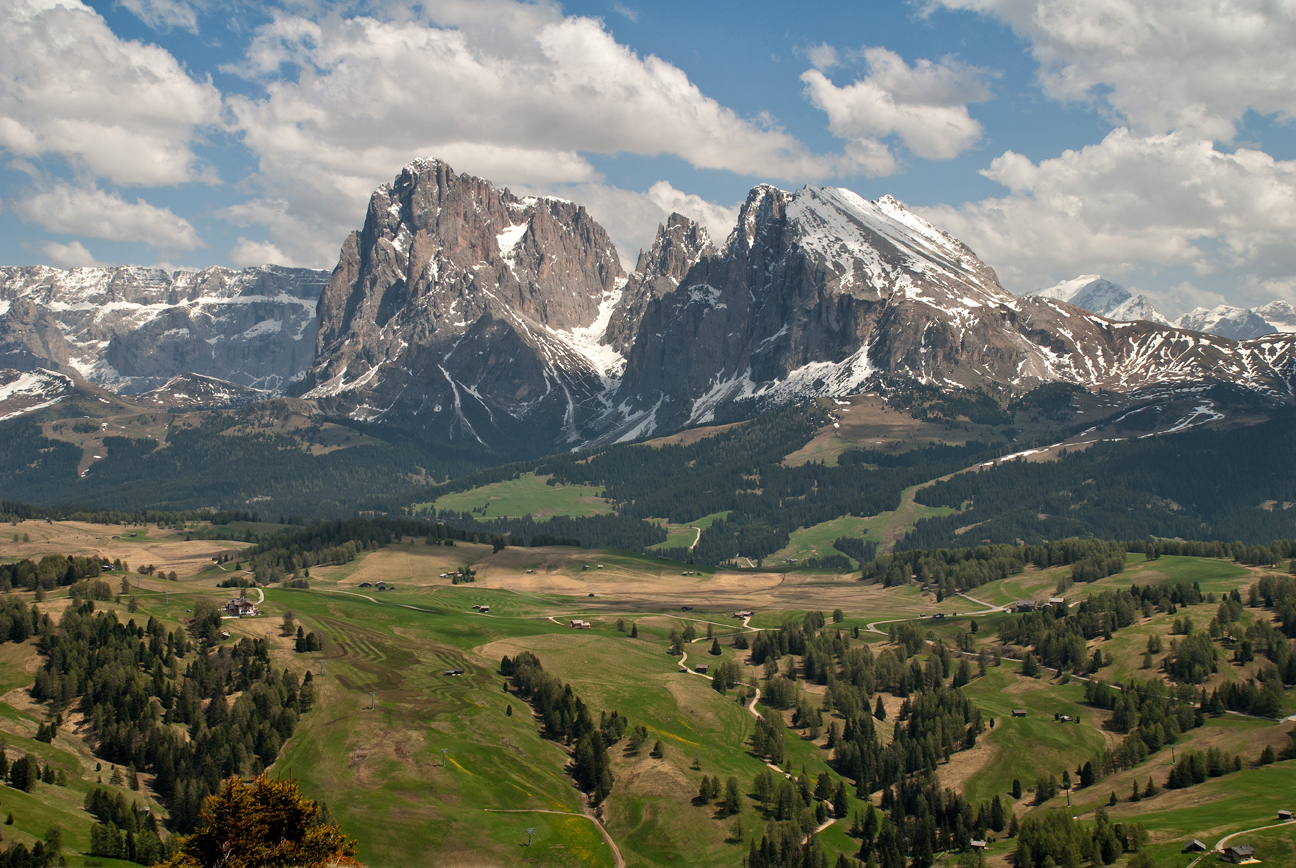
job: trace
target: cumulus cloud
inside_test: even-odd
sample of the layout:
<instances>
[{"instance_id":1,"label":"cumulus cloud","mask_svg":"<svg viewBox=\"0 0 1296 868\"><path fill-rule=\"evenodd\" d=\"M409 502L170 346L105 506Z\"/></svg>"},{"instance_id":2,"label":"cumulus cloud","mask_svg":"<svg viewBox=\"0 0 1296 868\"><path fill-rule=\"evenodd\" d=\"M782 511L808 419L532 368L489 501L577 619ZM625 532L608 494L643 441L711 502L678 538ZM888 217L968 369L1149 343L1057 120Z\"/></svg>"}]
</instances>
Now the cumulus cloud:
<instances>
[{"instance_id":1,"label":"cumulus cloud","mask_svg":"<svg viewBox=\"0 0 1296 868\"><path fill-rule=\"evenodd\" d=\"M810 60L817 66L801 75L810 102L827 114L831 133L848 141L847 159L858 169L873 176L891 174L897 169L896 158L883 140L894 135L914 155L929 159L951 159L974 145L981 138L982 126L970 116L967 105L989 99L991 93L984 83L985 71L950 60L939 62L920 60L911 67L896 53L881 47L865 48L861 54L870 68L866 77L840 88L821 71L838 62L836 54L825 45L812 50Z\"/></svg>"},{"instance_id":2,"label":"cumulus cloud","mask_svg":"<svg viewBox=\"0 0 1296 868\"><path fill-rule=\"evenodd\" d=\"M1261 151L1242 149L1226 154L1207 141L1176 133L1145 137L1120 127L1099 143L1037 163L1011 150L996 158L982 174L1007 188L1008 194L957 207L943 206L921 209L925 217L961 239L997 270L1006 287L1016 292L1034 289L1083 272L1117 276L1148 266L1190 267L1199 275L1290 295L1291 275L1296 274L1296 255L1290 242L1296 229L1296 161L1280 161Z\"/></svg>"},{"instance_id":3,"label":"cumulus cloud","mask_svg":"<svg viewBox=\"0 0 1296 868\"><path fill-rule=\"evenodd\" d=\"M51 232L125 242L143 242L160 249L191 250L204 245L191 224L168 209L158 207L139 199L131 204L116 194L96 189L86 189L65 184L57 184L25 199L6 203L8 207L25 220L36 223Z\"/></svg>"},{"instance_id":4,"label":"cumulus cloud","mask_svg":"<svg viewBox=\"0 0 1296 868\"><path fill-rule=\"evenodd\" d=\"M301 265L284 254L277 246L270 242L251 240L240 236L230 252L229 259L235 265L241 267L268 265L278 265L296 267Z\"/></svg>"},{"instance_id":5,"label":"cumulus cloud","mask_svg":"<svg viewBox=\"0 0 1296 868\"><path fill-rule=\"evenodd\" d=\"M440 156L456 168L516 187L551 188L566 184L598 184L601 178L584 154L674 154L696 167L793 180L821 177L834 171L834 158L809 154L795 137L765 122L744 118L702 93L679 68L653 56L641 57L616 41L597 19L565 17L552 6L499 2L438 7L432 20L325 17L318 20L283 13L259 30L239 71L265 86L264 98L230 97L229 103L245 143L259 159L256 180L267 198L290 202L290 214L310 232L297 238L281 237L284 229L270 226L273 242L294 258L323 265L332 259L346 229L357 224L371 190L414 157Z\"/></svg>"},{"instance_id":6,"label":"cumulus cloud","mask_svg":"<svg viewBox=\"0 0 1296 868\"><path fill-rule=\"evenodd\" d=\"M50 263L56 267L67 268L102 265L81 242L77 241L66 243L54 242L50 241L41 245L41 249Z\"/></svg>"},{"instance_id":7,"label":"cumulus cloud","mask_svg":"<svg viewBox=\"0 0 1296 868\"><path fill-rule=\"evenodd\" d=\"M1238 122L1248 109L1285 118L1296 115L1296 5L1268 0L1160 0L1156 3L1134 0L934 0L945 7L974 10L999 18L1031 44L1041 85L1049 96L1063 100L1096 100L1106 105L1121 121L1139 132L1152 134L1177 130L1213 140L1231 140Z\"/></svg>"},{"instance_id":8,"label":"cumulus cloud","mask_svg":"<svg viewBox=\"0 0 1296 868\"><path fill-rule=\"evenodd\" d=\"M199 175L192 146L196 128L219 121L220 95L210 83L194 82L171 55L157 47L118 39L95 11L73 0L56 5L52 0L18 0L0 5L0 148L22 158L56 154L101 177L122 185L165 185L189 180Z\"/></svg>"}]
</instances>

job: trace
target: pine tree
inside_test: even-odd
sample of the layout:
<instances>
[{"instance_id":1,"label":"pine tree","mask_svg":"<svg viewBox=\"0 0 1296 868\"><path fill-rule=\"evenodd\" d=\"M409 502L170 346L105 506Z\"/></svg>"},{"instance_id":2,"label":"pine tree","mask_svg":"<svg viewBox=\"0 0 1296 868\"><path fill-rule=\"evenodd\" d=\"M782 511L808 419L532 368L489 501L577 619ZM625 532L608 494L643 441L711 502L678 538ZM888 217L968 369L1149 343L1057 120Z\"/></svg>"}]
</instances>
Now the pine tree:
<instances>
[{"instance_id":1,"label":"pine tree","mask_svg":"<svg viewBox=\"0 0 1296 868\"><path fill-rule=\"evenodd\" d=\"M731 776L727 779L723 806L727 815L737 815L741 810L742 805L740 788L736 778Z\"/></svg>"}]
</instances>

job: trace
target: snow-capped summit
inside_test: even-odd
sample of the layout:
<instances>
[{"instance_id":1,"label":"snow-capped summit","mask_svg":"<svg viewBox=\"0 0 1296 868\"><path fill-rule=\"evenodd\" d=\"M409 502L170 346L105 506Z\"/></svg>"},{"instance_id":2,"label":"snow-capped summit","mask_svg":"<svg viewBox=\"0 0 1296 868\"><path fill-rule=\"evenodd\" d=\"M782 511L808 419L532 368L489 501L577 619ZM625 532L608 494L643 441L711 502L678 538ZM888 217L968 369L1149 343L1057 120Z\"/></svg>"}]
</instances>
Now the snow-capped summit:
<instances>
[{"instance_id":1,"label":"snow-capped summit","mask_svg":"<svg viewBox=\"0 0 1296 868\"><path fill-rule=\"evenodd\" d=\"M1211 333L1239 340L1254 338L1269 334L1296 332L1296 310L1288 302L1274 301L1257 308L1240 308L1227 305L1220 305L1211 309L1200 307L1181 315L1175 324L1182 328Z\"/></svg>"},{"instance_id":2,"label":"snow-capped summit","mask_svg":"<svg viewBox=\"0 0 1296 868\"><path fill-rule=\"evenodd\" d=\"M1117 321L1148 321L1171 326L1170 321L1158 312L1150 300L1144 295L1133 295L1125 287L1096 275L1083 275L1059 283L1054 286L1028 293L1029 295L1065 301L1089 311Z\"/></svg>"}]
</instances>

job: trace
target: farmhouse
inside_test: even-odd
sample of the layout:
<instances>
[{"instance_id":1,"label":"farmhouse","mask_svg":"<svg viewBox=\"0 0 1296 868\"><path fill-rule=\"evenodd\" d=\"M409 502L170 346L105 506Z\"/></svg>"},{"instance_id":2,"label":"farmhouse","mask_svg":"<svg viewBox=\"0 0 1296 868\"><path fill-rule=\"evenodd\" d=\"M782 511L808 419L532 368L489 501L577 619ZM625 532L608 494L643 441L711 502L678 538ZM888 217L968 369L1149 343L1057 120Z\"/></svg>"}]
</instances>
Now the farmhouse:
<instances>
[{"instance_id":1,"label":"farmhouse","mask_svg":"<svg viewBox=\"0 0 1296 868\"><path fill-rule=\"evenodd\" d=\"M1224 850L1222 855L1225 861L1239 864L1250 861L1254 859L1254 852L1253 848L1247 845L1235 845Z\"/></svg>"},{"instance_id":2,"label":"farmhouse","mask_svg":"<svg viewBox=\"0 0 1296 868\"><path fill-rule=\"evenodd\" d=\"M1030 611L1036 609L1036 601L1032 600L1017 600L1014 604L1015 610L1019 612Z\"/></svg>"},{"instance_id":3,"label":"farmhouse","mask_svg":"<svg viewBox=\"0 0 1296 868\"><path fill-rule=\"evenodd\" d=\"M572 619L569 626L573 629L591 629L591 623L582 619Z\"/></svg>"},{"instance_id":4,"label":"farmhouse","mask_svg":"<svg viewBox=\"0 0 1296 868\"><path fill-rule=\"evenodd\" d=\"M251 616L261 614L255 607L251 600L244 598L236 598L227 602L225 609L228 614L237 617Z\"/></svg>"},{"instance_id":5,"label":"farmhouse","mask_svg":"<svg viewBox=\"0 0 1296 868\"><path fill-rule=\"evenodd\" d=\"M1058 596L1053 596L1048 599L1048 603L1051 605L1060 605L1067 606L1066 601L1064 597Z\"/></svg>"}]
</instances>

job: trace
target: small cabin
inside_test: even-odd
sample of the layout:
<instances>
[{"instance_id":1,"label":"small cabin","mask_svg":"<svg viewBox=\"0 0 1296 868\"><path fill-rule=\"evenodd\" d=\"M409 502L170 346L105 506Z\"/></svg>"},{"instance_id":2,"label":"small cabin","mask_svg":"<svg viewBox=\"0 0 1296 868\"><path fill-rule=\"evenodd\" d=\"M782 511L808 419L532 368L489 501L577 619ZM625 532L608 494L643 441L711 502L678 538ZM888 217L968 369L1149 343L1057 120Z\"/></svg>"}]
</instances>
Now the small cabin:
<instances>
[{"instance_id":1,"label":"small cabin","mask_svg":"<svg viewBox=\"0 0 1296 868\"><path fill-rule=\"evenodd\" d=\"M461 676L465 674L465 670L461 668L446 669L444 674L447 676Z\"/></svg>"},{"instance_id":2,"label":"small cabin","mask_svg":"<svg viewBox=\"0 0 1296 868\"><path fill-rule=\"evenodd\" d=\"M681 606L681 611L692 611L693 607L689 605L685 605Z\"/></svg>"},{"instance_id":3,"label":"small cabin","mask_svg":"<svg viewBox=\"0 0 1296 868\"><path fill-rule=\"evenodd\" d=\"M987 847L987 842L983 840L972 839L968 843L973 850L982 851Z\"/></svg>"},{"instance_id":4,"label":"small cabin","mask_svg":"<svg viewBox=\"0 0 1296 868\"><path fill-rule=\"evenodd\" d=\"M695 672L702 674L707 674L708 670L708 664L699 664L695 666Z\"/></svg>"},{"instance_id":5,"label":"small cabin","mask_svg":"<svg viewBox=\"0 0 1296 868\"><path fill-rule=\"evenodd\" d=\"M569 626L573 629L591 629L591 623L582 619L572 619Z\"/></svg>"},{"instance_id":6,"label":"small cabin","mask_svg":"<svg viewBox=\"0 0 1296 868\"><path fill-rule=\"evenodd\" d=\"M938 612L933 615L933 620L944 620L946 617L945 613L941 612Z\"/></svg>"},{"instance_id":7,"label":"small cabin","mask_svg":"<svg viewBox=\"0 0 1296 868\"><path fill-rule=\"evenodd\" d=\"M1055 596L1048 598L1049 605L1061 605L1065 606L1066 602L1065 598L1060 596Z\"/></svg>"},{"instance_id":8,"label":"small cabin","mask_svg":"<svg viewBox=\"0 0 1296 868\"><path fill-rule=\"evenodd\" d=\"M387 584L383 581L379 581L374 584L374 587L378 590L387 590Z\"/></svg>"},{"instance_id":9,"label":"small cabin","mask_svg":"<svg viewBox=\"0 0 1296 868\"><path fill-rule=\"evenodd\" d=\"M1027 716L1027 709L1012 709L1011 713L1014 718Z\"/></svg>"},{"instance_id":10,"label":"small cabin","mask_svg":"<svg viewBox=\"0 0 1296 868\"><path fill-rule=\"evenodd\" d=\"M368 588L372 587L372 583L368 582L361 582L358 587L363 588Z\"/></svg>"},{"instance_id":11,"label":"small cabin","mask_svg":"<svg viewBox=\"0 0 1296 868\"><path fill-rule=\"evenodd\" d=\"M478 604L474 604L472 607L473 610L480 610L481 608L482 607Z\"/></svg>"},{"instance_id":12,"label":"small cabin","mask_svg":"<svg viewBox=\"0 0 1296 868\"><path fill-rule=\"evenodd\" d=\"M1289 810L1278 810L1278 819L1282 821L1291 821L1293 818L1293 811Z\"/></svg>"},{"instance_id":13,"label":"small cabin","mask_svg":"<svg viewBox=\"0 0 1296 868\"><path fill-rule=\"evenodd\" d=\"M1231 862L1237 864L1249 861L1255 858L1253 848L1247 845L1235 845L1224 850L1222 856L1225 861Z\"/></svg>"},{"instance_id":14,"label":"small cabin","mask_svg":"<svg viewBox=\"0 0 1296 868\"><path fill-rule=\"evenodd\" d=\"M490 612L490 605L482 605L479 610L481 613L486 614Z\"/></svg>"},{"instance_id":15,"label":"small cabin","mask_svg":"<svg viewBox=\"0 0 1296 868\"><path fill-rule=\"evenodd\" d=\"M1014 607L1017 612L1033 611L1036 607L1036 601L1032 600L1017 600L1014 604Z\"/></svg>"},{"instance_id":16,"label":"small cabin","mask_svg":"<svg viewBox=\"0 0 1296 868\"><path fill-rule=\"evenodd\" d=\"M1207 849L1206 845L1197 839L1193 839L1184 846L1182 852L1186 853L1195 852L1205 852Z\"/></svg>"},{"instance_id":17,"label":"small cabin","mask_svg":"<svg viewBox=\"0 0 1296 868\"><path fill-rule=\"evenodd\" d=\"M222 640L226 640L230 638L231 634L227 631L220 631L217 636Z\"/></svg>"}]
</instances>

